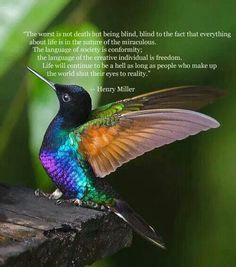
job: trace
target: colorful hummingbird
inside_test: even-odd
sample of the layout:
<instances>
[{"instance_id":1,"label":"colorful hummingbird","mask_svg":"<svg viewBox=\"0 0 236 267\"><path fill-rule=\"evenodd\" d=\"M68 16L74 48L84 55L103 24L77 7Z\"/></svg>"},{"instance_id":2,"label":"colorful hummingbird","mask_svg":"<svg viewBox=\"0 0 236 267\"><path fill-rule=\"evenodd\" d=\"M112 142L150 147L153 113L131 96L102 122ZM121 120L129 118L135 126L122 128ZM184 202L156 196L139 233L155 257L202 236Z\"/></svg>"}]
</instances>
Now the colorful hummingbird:
<instances>
[{"instance_id":1,"label":"colorful hummingbird","mask_svg":"<svg viewBox=\"0 0 236 267\"><path fill-rule=\"evenodd\" d=\"M164 248L164 244L159 234L117 194L103 177L109 174L125 163L151 150L209 129L219 127L219 123L213 118L194 111L212 102L222 95L221 91L212 88L193 86L179 87L161 90L114 102L108 104L92 110L91 98L88 92L80 86L74 85L65 85L53 83L32 69L28 67L30 71L50 86L56 93L60 104L59 111L50 124L45 134L39 155L42 165L58 189L48 196L53 199L61 199L62 196L76 205L86 206L97 209L103 209L111 211L117 215L130 225L134 231L160 247Z\"/></svg>"}]
</instances>

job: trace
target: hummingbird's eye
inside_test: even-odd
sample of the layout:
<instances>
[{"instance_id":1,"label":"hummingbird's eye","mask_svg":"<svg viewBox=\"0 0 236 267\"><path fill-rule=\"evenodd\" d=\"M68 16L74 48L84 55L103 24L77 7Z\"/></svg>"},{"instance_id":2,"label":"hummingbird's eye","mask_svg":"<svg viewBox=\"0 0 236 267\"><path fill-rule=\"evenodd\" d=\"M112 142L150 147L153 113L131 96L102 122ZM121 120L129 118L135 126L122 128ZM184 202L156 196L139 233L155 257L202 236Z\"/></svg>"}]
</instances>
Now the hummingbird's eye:
<instances>
[{"instance_id":1,"label":"hummingbird's eye","mask_svg":"<svg viewBox=\"0 0 236 267\"><path fill-rule=\"evenodd\" d=\"M62 95L62 98L63 102L69 102L71 99L70 95L66 93Z\"/></svg>"}]
</instances>

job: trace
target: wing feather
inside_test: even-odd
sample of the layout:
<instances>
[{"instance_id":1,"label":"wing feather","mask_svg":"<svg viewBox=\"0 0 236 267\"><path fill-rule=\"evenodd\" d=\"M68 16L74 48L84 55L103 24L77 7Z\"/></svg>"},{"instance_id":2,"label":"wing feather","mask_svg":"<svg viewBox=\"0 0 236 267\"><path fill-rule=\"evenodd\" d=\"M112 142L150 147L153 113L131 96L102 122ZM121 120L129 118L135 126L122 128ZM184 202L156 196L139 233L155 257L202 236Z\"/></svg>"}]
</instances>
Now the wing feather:
<instances>
[{"instance_id":1,"label":"wing feather","mask_svg":"<svg viewBox=\"0 0 236 267\"><path fill-rule=\"evenodd\" d=\"M177 140L181 140L187 137L209 129L219 127L219 123L215 119L200 113L193 111L178 109L156 109L152 110L145 110L127 113L113 118L106 118L100 119L96 119L83 126L78 133L80 141L79 151L86 157L97 177L103 177L114 171L120 166L129 161L151 150L173 142Z\"/></svg>"},{"instance_id":2,"label":"wing feather","mask_svg":"<svg viewBox=\"0 0 236 267\"><path fill-rule=\"evenodd\" d=\"M98 118L109 117L115 114L122 114L139 111L140 110L163 109L169 108L197 110L213 102L218 98L224 95L227 92L210 87L202 86L183 86L181 87L176 87L154 91L144 94L111 103L97 108L93 110L90 116L90 120Z\"/></svg>"}]
</instances>

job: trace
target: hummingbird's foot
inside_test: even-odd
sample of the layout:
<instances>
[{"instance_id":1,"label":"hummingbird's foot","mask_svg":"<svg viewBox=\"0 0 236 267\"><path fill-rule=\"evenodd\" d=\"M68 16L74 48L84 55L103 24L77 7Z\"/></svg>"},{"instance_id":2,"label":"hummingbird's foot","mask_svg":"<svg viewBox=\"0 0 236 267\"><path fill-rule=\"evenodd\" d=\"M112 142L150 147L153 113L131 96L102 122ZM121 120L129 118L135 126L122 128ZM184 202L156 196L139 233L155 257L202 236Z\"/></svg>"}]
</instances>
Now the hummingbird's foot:
<instances>
[{"instance_id":1,"label":"hummingbird's foot","mask_svg":"<svg viewBox=\"0 0 236 267\"><path fill-rule=\"evenodd\" d=\"M56 190L49 195L49 199L59 200L63 195L64 194L60 191L61 190L57 188Z\"/></svg>"},{"instance_id":2,"label":"hummingbird's foot","mask_svg":"<svg viewBox=\"0 0 236 267\"><path fill-rule=\"evenodd\" d=\"M66 203L71 203L76 206L82 206L82 201L79 199L76 198L72 199L58 199L56 202L56 204L61 205L59 204Z\"/></svg>"},{"instance_id":3,"label":"hummingbird's foot","mask_svg":"<svg viewBox=\"0 0 236 267\"><path fill-rule=\"evenodd\" d=\"M90 201L85 201L75 198L71 198L73 199L58 199L55 203L59 205L63 203L68 203L72 204L76 206L79 206L89 208L95 209L103 211L109 211L109 208L103 205Z\"/></svg>"},{"instance_id":4,"label":"hummingbird's foot","mask_svg":"<svg viewBox=\"0 0 236 267\"><path fill-rule=\"evenodd\" d=\"M49 195L49 193L45 193L45 192L38 188L39 189L36 189L34 193L36 197L42 197L49 198L50 193Z\"/></svg>"},{"instance_id":5,"label":"hummingbird's foot","mask_svg":"<svg viewBox=\"0 0 236 267\"><path fill-rule=\"evenodd\" d=\"M40 189L35 190L34 194L36 195L34 196L41 197L45 197L45 198L57 200L61 198L63 194L58 188L53 192L51 193L46 193L44 192Z\"/></svg>"},{"instance_id":6,"label":"hummingbird's foot","mask_svg":"<svg viewBox=\"0 0 236 267\"><path fill-rule=\"evenodd\" d=\"M103 211L108 210L108 206L107 208L105 205L99 204L95 202L91 201L86 201L82 203L84 207L86 207L99 210Z\"/></svg>"}]
</instances>

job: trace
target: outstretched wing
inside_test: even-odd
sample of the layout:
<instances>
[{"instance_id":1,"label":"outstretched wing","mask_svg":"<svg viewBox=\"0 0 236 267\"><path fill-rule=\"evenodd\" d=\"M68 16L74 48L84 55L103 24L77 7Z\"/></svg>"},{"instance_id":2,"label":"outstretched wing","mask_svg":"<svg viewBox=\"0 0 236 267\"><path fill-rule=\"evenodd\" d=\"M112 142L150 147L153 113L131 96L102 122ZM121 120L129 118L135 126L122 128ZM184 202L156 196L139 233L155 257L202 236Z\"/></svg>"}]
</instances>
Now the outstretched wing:
<instances>
[{"instance_id":1,"label":"outstretched wing","mask_svg":"<svg viewBox=\"0 0 236 267\"><path fill-rule=\"evenodd\" d=\"M115 114L122 114L142 110L170 108L182 109L197 110L212 102L221 96L225 94L225 92L213 88L201 86L184 86L182 87L178 87L160 90L148 93L134 97L111 103L97 108L93 110L90 116L90 120L94 119L106 117L111 116Z\"/></svg>"},{"instance_id":2,"label":"outstretched wing","mask_svg":"<svg viewBox=\"0 0 236 267\"><path fill-rule=\"evenodd\" d=\"M151 150L198 133L209 129L218 127L219 123L214 119L210 117L194 111L179 109L169 109L152 109L142 110L125 113L117 112L110 116L98 117L86 123L75 130L75 135L77 136L79 145L79 152L83 154L90 164L94 172L97 177L103 177L114 171L123 164Z\"/></svg>"}]
</instances>

